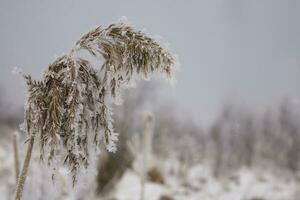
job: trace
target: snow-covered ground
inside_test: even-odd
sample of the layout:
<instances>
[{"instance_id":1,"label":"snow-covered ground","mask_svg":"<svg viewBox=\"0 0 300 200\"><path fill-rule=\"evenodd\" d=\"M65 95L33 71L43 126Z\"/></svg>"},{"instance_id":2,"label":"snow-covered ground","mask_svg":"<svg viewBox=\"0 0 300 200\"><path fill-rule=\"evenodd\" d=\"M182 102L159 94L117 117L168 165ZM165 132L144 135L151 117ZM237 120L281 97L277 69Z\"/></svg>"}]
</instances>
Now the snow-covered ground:
<instances>
[{"instance_id":1,"label":"snow-covered ground","mask_svg":"<svg viewBox=\"0 0 300 200\"><path fill-rule=\"evenodd\" d=\"M167 160L165 165L158 165L163 175L165 184L160 184L147 181L145 185L145 200L159 200L161 196L165 195L171 197L175 200L300 200L300 184L296 177L285 175L273 175L269 169L261 170L251 170L244 167L235 173L221 179L215 179L212 175L210 168L207 165L201 164L196 165L186 171L185 176L178 176L178 167L179 163L172 160ZM33 200L37 199L50 200L76 200L81 199L83 200L104 199L91 194L95 187L95 182L89 183L86 189L78 187L72 188L68 181L68 175L64 172L58 173L57 177L60 181L54 185L49 178L50 172L44 167L39 165L33 161L31 164L31 168L24 192L24 200ZM0 200L8 200L13 198L13 194L15 183L14 164L11 144L2 142L0 146ZM140 200L141 192L141 180L139 174L135 171L131 170L127 170L112 193L112 197L117 200ZM22 153L22 144L20 150Z\"/></svg>"},{"instance_id":2,"label":"snow-covered ground","mask_svg":"<svg viewBox=\"0 0 300 200\"><path fill-rule=\"evenodd\" d=\"M168 183L165 185L147 182L145 186L145 200L158 200L161 196L166 195L178 200L250 200L254 199L265 200L298 200L297 196L300 200L300 190L296 180L292 179L288 180L288 179L277 178L267 172L263 173L258 173L245 168L240 170L236 174L225 180L217 180L212 177L209 169L202 165L196 165L188 171L188 176L184 182L182 182L171 176L167 177ZM119 200L140 200L140 193L141 189L139 175L129 170L125 174L117 186L115 197Z\"/></svg>"}]
</instances>

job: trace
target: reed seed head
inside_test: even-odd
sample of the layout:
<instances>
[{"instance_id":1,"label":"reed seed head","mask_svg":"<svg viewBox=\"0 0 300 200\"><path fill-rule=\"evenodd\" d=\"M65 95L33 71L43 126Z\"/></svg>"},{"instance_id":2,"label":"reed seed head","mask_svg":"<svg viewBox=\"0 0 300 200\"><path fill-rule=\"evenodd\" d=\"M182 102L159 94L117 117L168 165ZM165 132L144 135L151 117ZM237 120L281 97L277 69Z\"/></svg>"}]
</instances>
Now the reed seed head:
<instances>
[{"instance_id":1,"label":"reed seed head","mask_svg":"<svg viewBox=\"0 0 300 200\"><path fill-rule=\"evenodd\" d=\"M87 167L93 154L102 142L108 151L115 152L116 148L117 135L114 131L112 124L111 104L117 102L120 89L141 78L147 78L155 72L165 75L170 78L173 74L175 62L175 58L156 41L141 31L137 31L126 23L120 22L110 25L106 28L97 27L81 37L69 53L58 58L46 70L42 80L38 81L32 80L31 75L25 75L28 87L27 103L25 105L25 119L22 128L31 136L39 136L40 158L47 161L49 165L56 166L59 162L67 165L72 173L73 183L75 183L77 172L82 166ZM85 50L94 57L103 61L101 66L94 66L91 61L84 59L79 53Z\"/></svg>"}]
</instances>

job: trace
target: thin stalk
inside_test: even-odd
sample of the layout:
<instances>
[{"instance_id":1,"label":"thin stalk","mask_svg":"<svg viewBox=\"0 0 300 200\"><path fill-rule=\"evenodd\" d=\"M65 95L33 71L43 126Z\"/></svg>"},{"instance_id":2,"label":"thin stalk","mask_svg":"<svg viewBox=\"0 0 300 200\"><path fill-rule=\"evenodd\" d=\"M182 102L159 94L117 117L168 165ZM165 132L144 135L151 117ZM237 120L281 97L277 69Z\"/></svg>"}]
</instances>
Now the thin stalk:
<instances>
[{"instance_id":1,"label":"thin stalk","mask_svg":"<svg viewBox=\"0 0 300 200\"><path fill-rule=\"evenodd\" d=\"M14 159L15 171L16 181L16 185L18 181L19 171L19 154L18 150L19 152L18 148L19 150L18 145L18 132L14 132L13 137L13 143Z\"/></svg>"},{"instance_id":2,"label":"thin stalk","mask_svg":"<svg viewBox=\"0 0 300 200\"><path fill-rule=\"evenodd\" d=\"M147 172L151 158L152 145L153 125L153 119L151 114L149 113L145 113L144 118L144 125L143 130L144 128L142 147L143 156L142 160L141 187L141 200L144 200L145 198L145 184L147 176Z\"/></svg>"},{"instance_id":3,"label":"thin stalk","mask_svg":"<svg viewBox=\"0 0 300 200\"><path fill-rule=\"evenodd\" d=\"M17 187L16 189L15 196L15 200L21 200L24 188L24 186L28 172L29 168L29 166L31 158L32 151L34 143L34 136L32 135L29 139L26 153L25 158L23 165L22 171L18 179Z\"/></svg>"}]
</instances>

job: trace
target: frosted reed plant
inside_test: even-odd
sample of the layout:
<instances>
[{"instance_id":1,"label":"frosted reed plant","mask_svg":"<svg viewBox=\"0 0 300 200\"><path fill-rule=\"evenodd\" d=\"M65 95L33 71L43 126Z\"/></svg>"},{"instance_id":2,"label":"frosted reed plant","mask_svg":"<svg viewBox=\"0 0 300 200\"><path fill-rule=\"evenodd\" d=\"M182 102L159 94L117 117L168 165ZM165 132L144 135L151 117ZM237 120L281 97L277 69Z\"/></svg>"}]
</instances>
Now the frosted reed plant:
<instances>
[{"instance_id":1,"label":"frosted reed plant","mask_svg":"<svg viewBox=\"0 0 300 200\"><path fill-rule=\"evenodd\" d=\"M29 75L24 75L28 88L25 110L24 122L21 127L28 134L27 145L28 145L22 169L18 181L15 199L20 200L27 174L34 142L38 144L40 151L40 158L55 170L60 165L64 165L69 168L73 183L76 184L78 170L88 167L98 151L101 144L104 144L108 151L115 152L118 135L113 129L111 104L119 102L120 90L133 85L138 79L147 79L151 74L156 73L163 75L168 79L172 79L176 64L176 58L156 40L145 33L134 28L126 22L120 21L105 28L98 27L88 32L79 39L68 53L56 59L46 70L42 80L36 81ZM91 55L86 60L84 51ZM95 58L97 65L92 62L91 57Z\"/></svg>"}]
</instances>

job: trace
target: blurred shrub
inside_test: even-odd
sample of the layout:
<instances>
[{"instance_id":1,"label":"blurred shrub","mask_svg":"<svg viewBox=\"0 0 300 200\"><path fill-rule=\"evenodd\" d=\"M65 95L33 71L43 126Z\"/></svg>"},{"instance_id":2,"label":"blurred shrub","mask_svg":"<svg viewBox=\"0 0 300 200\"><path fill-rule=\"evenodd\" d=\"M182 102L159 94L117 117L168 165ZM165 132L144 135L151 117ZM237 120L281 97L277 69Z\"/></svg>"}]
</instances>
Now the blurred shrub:
<instances>
[{"instance_id":1,"label":"blurred shrub","mask_svg":"<svg viewBox=\"0 0 300 200\"><path fill-rule=\"evenodd\" d=\"M159 169L158 167L153 167L149 169L147 173L147 179L151 182L159 183L160 184L164 184L165 182L163 175Z\"/></svg>"},{"instance_id":2,"label":"blurred shrub","mask_svg":"<svg viewBox=\"0 0 300 200\"><path fill-rule=\"evenodd\" d=\"M170 196L166 195L162 195L159 200L175 200Z\"/></svg>"}]
</instances>

